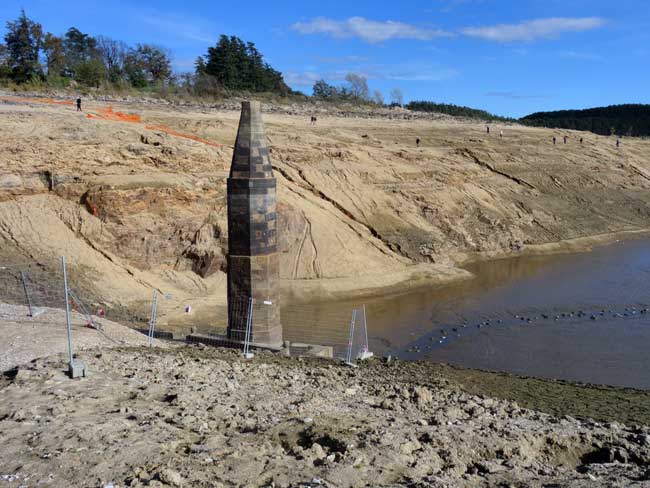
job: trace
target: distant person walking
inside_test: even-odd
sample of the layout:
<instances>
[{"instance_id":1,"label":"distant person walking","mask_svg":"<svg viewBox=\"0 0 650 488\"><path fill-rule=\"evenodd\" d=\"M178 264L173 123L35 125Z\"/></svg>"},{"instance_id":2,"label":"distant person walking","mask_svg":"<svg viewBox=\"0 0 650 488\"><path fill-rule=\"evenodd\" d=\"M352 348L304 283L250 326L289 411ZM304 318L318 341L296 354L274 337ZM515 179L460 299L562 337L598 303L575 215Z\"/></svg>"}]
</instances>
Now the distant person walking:
<instances>
[{"instance_id":1,"label":"distant person walking","mask_svg":"<svg viewBox=\"0 0 650 488\"><path fill-rule=\"evenodd\" d=\"M489 134L490 134L490 129L489 125L487 126L486 127L486 133Z\"/></svg>"},{"instance_id":2,"label":"distant person walking","mask_svg":"<svg viewBox=\"0 0 650 488\"><path fill-rule=\"evenodd\" d=\"M419 149L420 145L420 139L418 138L416 138L416 147L418 147Z\"/></svg>"},{"instance_id":3,"label":"distant person walking","mask_svg":"<svg viewBox=\"0 0 650 488\"><path fill-rule=\"evenodd\" d=\"M317 119L315 116L311 116L311 122L310 120L311 125L316 125Z\"/></svg>"},{"instance_id":4,"label":"distant person walking","mask_svg":"<svg viewBox=\"0 0 650 488\"><path fill-rule=\"evenodd\" d=\"M620 138L617 138L616 143L616 147L619 148L620 146Z\"/></svg>"},{"instance_id":5,"label":"distant person walking","mask_svg":"<svg viewBox=\"0 0 650 488\"><path fill-rule=\"evenodd\" d=\"M583 142L583 137L581 137L580 139L580 143L582 146Z\"/></svg>"},{"instance_id":6,"label":"distant person walking","mask_svg":"<svg viewBox=\"0 0 650 488\"><path fill-rule=\"evenodd\" d=\"M568 136L565 135L563 138L564 145L565 144L567 144Z\"/></svg>"},{"instance_id":7,"label":"distant person walking","mask_svg":"<svg viewBox=\"0 0 650 488\"><path fill-rule=\"evenodd\" d=\"M76 101L77 112L78 111L82 111L81 105L82 101L81 98L77 98Z\"/></svg>"},{"instance_id":8,"label":"distant person walking","mask_svg":"<svg viewBox=\"0 0 650 488\"><path fill-rule=\"evenodd\" d=\"M553 141L553 145L556 145L556 138L554 135L552 141Z\"/></svg>"}]
</instances>

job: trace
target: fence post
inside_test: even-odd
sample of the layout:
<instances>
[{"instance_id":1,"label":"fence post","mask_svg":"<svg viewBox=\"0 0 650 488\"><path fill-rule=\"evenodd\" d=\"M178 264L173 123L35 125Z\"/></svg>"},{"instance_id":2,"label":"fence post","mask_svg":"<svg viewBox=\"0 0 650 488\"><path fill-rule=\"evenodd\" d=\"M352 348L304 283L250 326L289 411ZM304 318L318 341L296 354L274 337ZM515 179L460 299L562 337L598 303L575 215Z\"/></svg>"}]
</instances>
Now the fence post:
<instances>
[{"instance_id":1,"label":"fence post","mask_svg":"<svg viewBox=\"0 0 650 488\"><path fill-rule=\"evenodd\" d=\"M67 276L66 261L65 256L62 256L62 265L64 285L65 310L66 314L67 336L69 360L69 374L71 378L86 377L86 369L84 364L79 361L75 362L73 358L72 340L70 316L69 301L69 292Z\"/></svg>"},{"instance_id":2,"label":"fence post","mask_svg":"<svg viewBox=\"0 0 650 488\"><path fill-rule=\"evenodd\" d=\"M34 318L32 303L30 295L28 289L27 285L27 281L25 272L21 271L20 274L24 292L28 306L29 312L29 316Z\"/></svg>"},{"instance_id":3,"label":"fence post","mask_svg":"<svg viewBox=\"0 0 650 488\"><path fill-rule=\"evenodd\" d=\"M244 358L249 359L254 356L249 352L250 346L253 312L253 298L249 296L248 303L247 320L244 341Z\"/></svg>"},{"instance_id":4,"label":"fence post","mask_svg":"<svg viewBox=\"0 0 650 488\"><path fill-rule=\"evenodd\" d=\"M356 309L353 309L352 314L350 325L349 339L348 342L347 363L351 363L352 355L353 338L356 318Z\"/></svg>"},{"instance_id":5,"label":"fence post","mask_svg":"<svg viewBox=\"0 0 650 488\"><path fill-rule=\"evenodd\" d=\"M151 347L153 343L154 334L155 330L155 325L157 314L157 310L158 294L156 289L154 289L153 294L152 304L151 311L149 326L148 337L148 345Z\"/></svg>"},{"instance_id":6,"label":"fence post","mask_svg":"<svg viewBox=\"0 0 650 488\"><path fill-rule=\"evenodd\" d=\"M363 322L365 338L364 353L368 353L369 349L368 339L366 315L365 304L363 304L362 307L363 318Z\"/></svg>"}]
</instances>

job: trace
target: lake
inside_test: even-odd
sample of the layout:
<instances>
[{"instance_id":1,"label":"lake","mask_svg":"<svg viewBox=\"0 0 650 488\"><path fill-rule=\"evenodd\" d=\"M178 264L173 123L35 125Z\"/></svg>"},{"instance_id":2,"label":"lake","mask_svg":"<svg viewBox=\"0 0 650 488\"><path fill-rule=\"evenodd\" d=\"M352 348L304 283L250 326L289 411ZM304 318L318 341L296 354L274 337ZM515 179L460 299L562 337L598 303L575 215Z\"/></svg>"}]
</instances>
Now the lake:
<instances>
[{"instance_id":1,"label":"lake","mask_svg":"<svg viewBox=\"0 0 650 488\"><path fill-rule=\"evenodd\" d=\"M472 264L467 267L477 278L447 286L400 295L353 302L334 302L284 307L282 317L286 338L334 345L340 351L347 345L351 309L364 303L366 311L370 351L380 355L390 354L405 359L423 359L467 367L508 372L515 374L650 389L650 313L645 309L650 308L650 240L640 239L614 243L588 253L538 256L525 256Z\"/></svg>"}]
</instances>

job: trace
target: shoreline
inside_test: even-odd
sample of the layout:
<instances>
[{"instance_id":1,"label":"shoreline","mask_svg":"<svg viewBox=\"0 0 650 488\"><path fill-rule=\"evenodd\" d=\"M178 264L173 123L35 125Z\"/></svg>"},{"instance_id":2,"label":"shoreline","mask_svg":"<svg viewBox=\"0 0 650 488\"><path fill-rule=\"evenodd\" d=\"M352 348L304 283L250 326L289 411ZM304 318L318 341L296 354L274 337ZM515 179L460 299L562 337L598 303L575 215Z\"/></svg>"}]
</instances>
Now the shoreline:
<instances>
[{"instance_id":1,"label":"shoreline","mask_svg":"<svg viewBox=\"0 0 650 488\"><path fill-rule=\"evenodd\" d=\"M407 294L412 292L443 287L467 280L475 279L475 275L464 267L477 263L532 257L585 253L592 252L595 248L608 246L617 242L650 237L650 228L618 231L540 244L527 245L522 251L515 254L503 252L470 253L458 255L453 267L433 264L416 264L402 271L391 274L387 284L381 284L376 274L354 278L350 277L321 280L286 280L282 282L282 299L304 304L313 303L325 303L366 298L380 298Z\"/></svg>"}]
</instances>

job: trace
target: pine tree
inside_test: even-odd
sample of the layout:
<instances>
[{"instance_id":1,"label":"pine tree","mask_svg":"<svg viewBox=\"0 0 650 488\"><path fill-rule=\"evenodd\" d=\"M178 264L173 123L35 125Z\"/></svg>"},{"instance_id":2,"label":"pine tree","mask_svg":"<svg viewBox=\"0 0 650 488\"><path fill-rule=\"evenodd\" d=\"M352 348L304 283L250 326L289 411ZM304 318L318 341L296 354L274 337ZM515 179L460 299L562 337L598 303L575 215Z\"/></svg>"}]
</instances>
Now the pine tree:
<instances>
[{"instance_id":1,"label":"pine tree","mask_svg":"<svg viewBox=\"0 0 650 488\"><path fill-rule=\"evenodd\" d=\"M210 75L221 87L232 90L243 90L255 92L272 92L284 95L290 91L280 73L264 62L263 56L251 42L246 43L235 36L228 37L223 34L215 46L209 48L205 58L199 58L195 64L197 76Z\"/></svg>"},{"instance_id":2,"label":"pine tree","mask_svg":"<svg viewBox=\"0 0 650 488\"><path fill-rule=\"evenodd\" d=\"M38 77L42 77L43 73L39 60L39 52L41 48L43 39L43 33L41 25L29 19L26 15L23 9L21 14L17 20L7 22L7 32L5 36L5 40L8 56L8 64L13 80L19 83L25 82Z\"/></svg>"}]
</instances>

